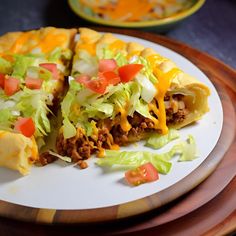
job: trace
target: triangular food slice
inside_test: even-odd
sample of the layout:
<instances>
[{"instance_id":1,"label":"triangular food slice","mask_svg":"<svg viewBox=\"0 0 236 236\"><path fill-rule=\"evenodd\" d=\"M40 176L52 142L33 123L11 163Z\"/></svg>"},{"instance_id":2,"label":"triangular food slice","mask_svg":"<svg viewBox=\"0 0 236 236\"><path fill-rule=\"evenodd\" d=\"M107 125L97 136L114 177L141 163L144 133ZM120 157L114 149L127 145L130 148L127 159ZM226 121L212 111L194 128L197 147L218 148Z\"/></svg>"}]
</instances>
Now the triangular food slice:
<instances>
[{"instance_id":1,"label":"triangular food slice","mask_svg":"<svg viewBox=\"0 0 236 236\"><path fill-rule=\"evenodd\" d=\"M73 61L72 72L69 78L69 89L61 105L63 124L57 139L57 149L59 154L71 157L73 161L81 163L82 168L86 166L83 161L95 153L102 157L105 149L117 149L121 146L140 140L155 132L166 134L170 127L179 129L200 119L208 110L208 97L210 93L208 87L179 69L176 64L151 49L134 42L126 42L109 33L104 34L85 28L80 28L80 37L76 45L75 54Z\"/></svg>"},{"instance_id":2,"label":"triangular food slice","mask_svg":"<svg viewBox=\"0 0 236 236\"><path fill-rule=\"evenodd\" d=\"M17 169L23 174L28 173L31 165L38 157L38 150L35 151L35 138L39 149L44 143L44 138L51 130L48 115L53 108L60 101L64 88L64 76L69 74L69 68L72 57L72 50L76 29L59 29L51 27L41 29L25 32L16 32L8 33L0 37L0 133L0 165L3 165L1 160L4 160L4 165L13 169ZM7 152L1 149L5 146L7 148ZM12 142L7 145L11 136ZM17 161L11 161L12 158Z\"/></svg>"}]
</instances>

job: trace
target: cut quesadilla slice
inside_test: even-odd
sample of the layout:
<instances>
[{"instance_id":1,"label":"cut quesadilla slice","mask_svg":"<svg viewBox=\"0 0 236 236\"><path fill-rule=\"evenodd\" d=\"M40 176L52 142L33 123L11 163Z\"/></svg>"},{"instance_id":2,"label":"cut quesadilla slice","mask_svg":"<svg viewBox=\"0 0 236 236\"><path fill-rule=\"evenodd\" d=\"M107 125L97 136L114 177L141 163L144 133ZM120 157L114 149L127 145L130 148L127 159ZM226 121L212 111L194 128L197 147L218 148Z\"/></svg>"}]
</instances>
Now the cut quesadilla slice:
<instances>
[{"instance_id":1,"label":"cut quesadilla slice","mask_svg":"<svg viewBox=\"0 0 236 236\"><path fill-rule=\"evenodd\" d=\"M13 142L8 145L9 148L7 157L4 151L0 150L2 154L0 160L0 166L4 161L6 166L8 166L7 160L12 164L11 159L28 162L31 157L30 165L25 165L24 171L15 161L15 169L17 169L22 173L28 173L31 164L38 159L38 151L32 160L29 149L34 153L35 145L35 138L39 150L44 144L44 139L51 131L49 115L60 101L64 91L64 79L69 73L72 56L72 50L76 29L59 29L51 27L25 32L15 32L6 34L0 37L0 131L5 133L0 136L0 148L3 148L7 141L12 137ZM10 157L14 153L19 153L14 157ZM26 136L23 139L22 135Z\"/></svg>"},{"instance_id":2,"label":"cut quesadilla slice","mask_svg":"<svg viewBox=\"0 0 236 236\"><path fill-rule=\"evenodd\" d=\"M102 157L105 149L117 149L121 146L143 139L151 134L157 132L165 135L170 127L179 129L200 119L208 110L208 98L210 92L207 86L183 72L170 60L160 55L153 50L134 42L124 42L111 33L102 34L86 28L80 28L80 37L76 45L75 54L73 61L72 72L69 78L69 89L61 105L63 121L57 140L57 149L59 154L71 157L74 162L80 163L82 167L86 167L83 161L95 153Z\"/></svg>"},{"instance_id":3,"label":"cut quesadilla slice","mask_svg":"<svg viewBox=\"0 0 236 236\"><path fill-rule=\"evenodd\" d=\"M17 79L21 82L21 86L25 86L29 88L38 88L42 86L45 91L51 93L57 97L63 89L64 76L69 75L70 68L70 64L72 57L72 50L74 41L74 37L76 33L76 29L63 29L51 27L46 27L38 30L34 30L26 32L16 32L8 33L0 37L0 70L1 76L5 75L7 77L13 77Z\"/></svg>"}]
</instances>

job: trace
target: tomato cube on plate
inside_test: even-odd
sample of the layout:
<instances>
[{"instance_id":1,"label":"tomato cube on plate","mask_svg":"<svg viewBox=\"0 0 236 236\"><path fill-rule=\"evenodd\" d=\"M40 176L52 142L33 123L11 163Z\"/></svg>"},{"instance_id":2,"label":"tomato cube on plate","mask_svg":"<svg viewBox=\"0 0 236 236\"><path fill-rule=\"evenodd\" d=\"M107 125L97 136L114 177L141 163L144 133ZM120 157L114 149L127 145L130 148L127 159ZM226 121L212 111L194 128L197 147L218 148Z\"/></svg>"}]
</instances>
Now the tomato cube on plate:
<instances>
[{"instance_id":1,"label":"tomato cube on plate","mask_svg":"<svg viewBox=\"0 0 236 236\"><path fill-rule=\"evenodd\" d=\"M125 178L128 183L135 186L145 183L155 181L159 179L159 177L157 169L149 162L148 162L134 169L125 172Z\"/></svg>"}]
</instances>

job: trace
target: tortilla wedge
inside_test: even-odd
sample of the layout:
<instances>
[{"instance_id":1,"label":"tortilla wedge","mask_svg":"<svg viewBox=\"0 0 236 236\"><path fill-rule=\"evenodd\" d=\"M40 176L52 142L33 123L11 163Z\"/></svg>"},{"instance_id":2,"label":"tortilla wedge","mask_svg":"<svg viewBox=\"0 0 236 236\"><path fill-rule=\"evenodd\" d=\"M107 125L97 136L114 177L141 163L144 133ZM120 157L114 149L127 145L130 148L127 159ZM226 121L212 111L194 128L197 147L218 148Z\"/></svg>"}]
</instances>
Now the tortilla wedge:
<instances>
[{"instance_id":1,"label":"tortilla wedge","mask_svg":"<svg viewBox=\"0 0 236 236\"><path fill-rule=\"evenodd\" d=\"M89 158L91 154L96 153L100 156L104 153L104 149L113 149L147 137L151 133L156 132L164 134L168 133L168 128L173 127L177 129L181 128L198 120L209 110L208 103L208 98L210 92L207 86L185 73L174 63L170 60L160 55L152 49L143 47L144 46L134 42L125 42L119 39L114 35L109 33L101 34L93 30L85 28L79 28L80 37L76 45L73 63L69 90L62 103L63 124L57 140L57 150L62 155L71 156L75 162ZM117 84L107 86L106 91L102 94L96 93L87 86L85 81L81 83L81 76L95 80L100 78L99 64L102 59L115 60L117 64L115 72L119 76L117 70L124 65L131 64L142 64L143 68L133 79L126 83L121 81ZM145 85L143 81L150 86ZM150 100L151 93L153 93Z\"/></svg>"}]
</instances>

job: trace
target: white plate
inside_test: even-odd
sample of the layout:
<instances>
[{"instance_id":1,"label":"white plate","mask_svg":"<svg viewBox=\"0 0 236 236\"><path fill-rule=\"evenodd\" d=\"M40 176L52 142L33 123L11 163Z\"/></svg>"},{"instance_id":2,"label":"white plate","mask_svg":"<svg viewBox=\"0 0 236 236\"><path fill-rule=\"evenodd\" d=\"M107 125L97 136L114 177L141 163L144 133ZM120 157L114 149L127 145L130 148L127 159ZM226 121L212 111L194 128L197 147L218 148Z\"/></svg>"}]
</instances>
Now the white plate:
<instances>
[{"instance_id":1,"label":"white plate","mask_svg":"<svg viewBox=\"0 0 236 236\"><path fill-rule=\"evenodd\" d=\"M199 152L199 158L190 162L178 162L174 159L171 171L168 175L160 175L160 180L152 183L141 185L137 187L131 187L125 184L124 179L124 171L109 172L104 173L103 169L95 165L96 158L91 158L88 162L90 167L82 171L77 167L58 161L44 167L33 167L30 175L22 177L17 173L7 169L1 168L0 173L0 199L9 202L26 206L39 208L62 209L74 209L78 210L89 209L111 206L136 200L158 192L167 188L173 185L185 177L198 167L207 157L216 144L221 132L223 121L223 113L220 99L213 85L207 77L192 63L182 56L164 47L142 39L123 35L115 34L120 38L126 41L135 41L153 49L162 55L172 60L182 69L187 73L197 78L208 86L211 91L211 95L209 99L210 112L205 115L197 124L184 128L180 132L182 139L186 139L189 133L195 137ZM154 152L154 150L144 147L142 142L120 149L122 150L146 150ZM169 150L173 143L166 146L161 152Z\"/></svg>"}]
</instances>

